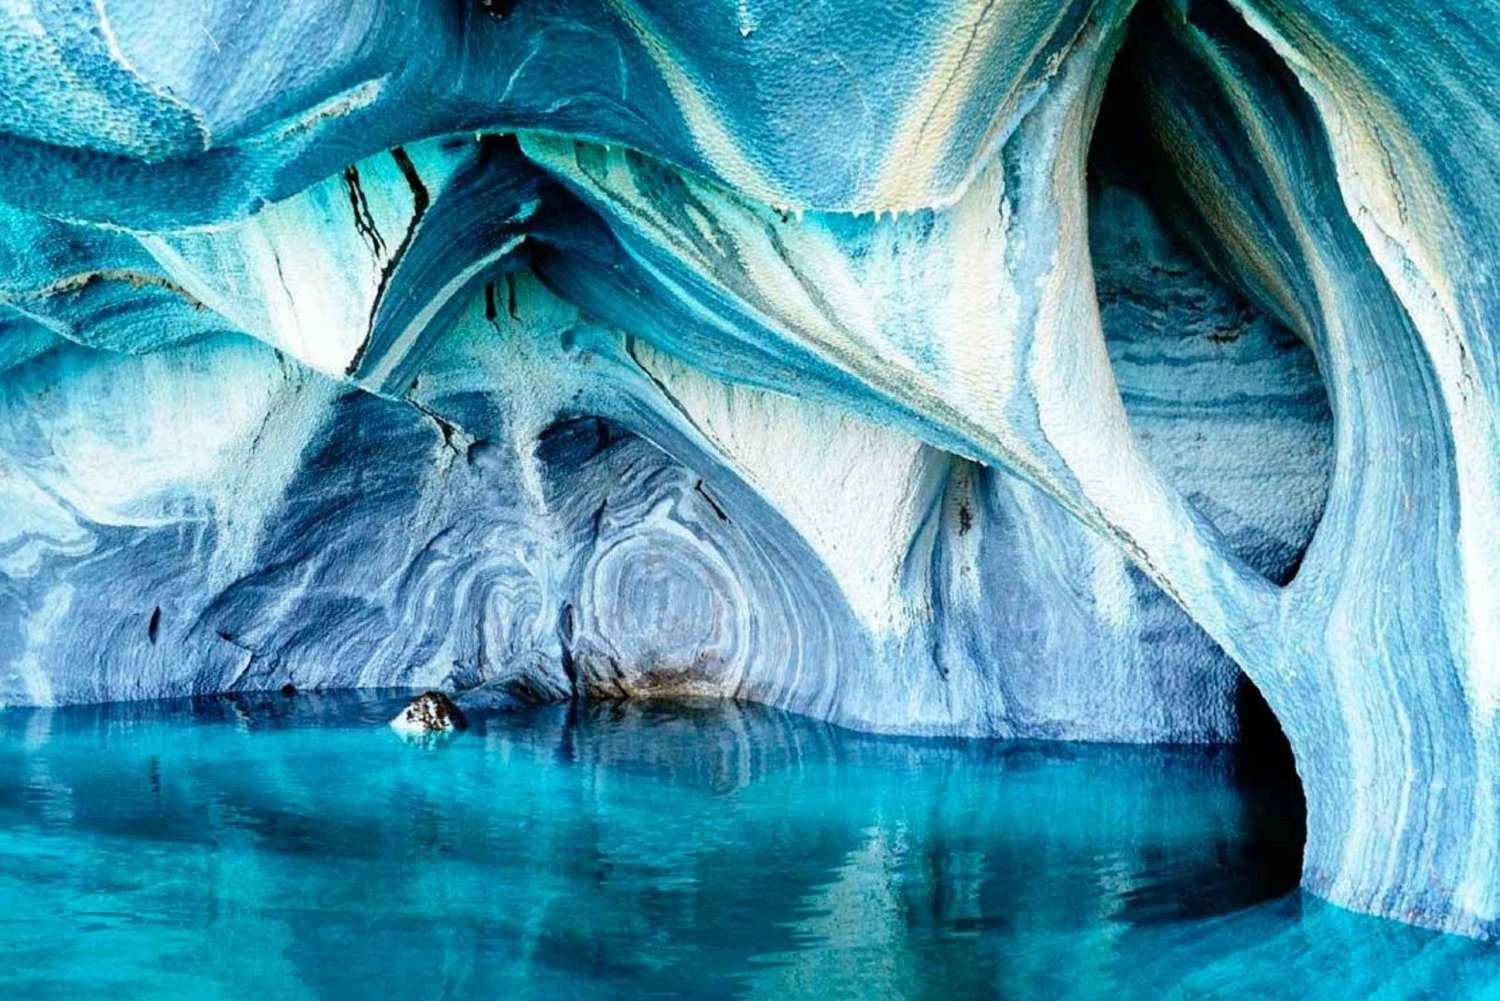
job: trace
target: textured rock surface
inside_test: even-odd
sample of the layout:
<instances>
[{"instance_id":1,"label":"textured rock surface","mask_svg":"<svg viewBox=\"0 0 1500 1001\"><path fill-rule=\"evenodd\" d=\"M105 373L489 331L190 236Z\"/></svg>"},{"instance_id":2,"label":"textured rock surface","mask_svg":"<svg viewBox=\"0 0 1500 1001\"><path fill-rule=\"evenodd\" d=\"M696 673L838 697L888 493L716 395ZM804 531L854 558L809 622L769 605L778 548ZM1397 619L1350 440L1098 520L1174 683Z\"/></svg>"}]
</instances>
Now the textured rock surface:
<instances>
[{"instance_id":1,"label":"textured rock surface","mask_svg":"<svg viewBox=\"0 0 1500 1001\"><path fill-rule=\"evenodd\" d=\"M1468 1L1350 6L1330 0L1002 0L991 3L560 2L233 5L112 0L91 5L19 4L0 9L0 703L46 704L232 690L431 685L491 705L592 697L733 695L879 731L1151 741L1232 739L1247 675L1289 735L1309 799L1306 886L1346 906L1476 935L1500 932L1500 435L1496 432L1497 16Z\"/></svg>"},{"instance_id":2,"label":"textured rock surface","mask_svg":"<svg viewBox=\"0 0 1500 1001\"><path fill-rule=\"evenodd\" d=\"M436 691L428 691L417 697L391 720L390 726L403 734L416 735L451 732L467 729L468 723L462 711L443 693Z\"/></svg>"}]
</instances>

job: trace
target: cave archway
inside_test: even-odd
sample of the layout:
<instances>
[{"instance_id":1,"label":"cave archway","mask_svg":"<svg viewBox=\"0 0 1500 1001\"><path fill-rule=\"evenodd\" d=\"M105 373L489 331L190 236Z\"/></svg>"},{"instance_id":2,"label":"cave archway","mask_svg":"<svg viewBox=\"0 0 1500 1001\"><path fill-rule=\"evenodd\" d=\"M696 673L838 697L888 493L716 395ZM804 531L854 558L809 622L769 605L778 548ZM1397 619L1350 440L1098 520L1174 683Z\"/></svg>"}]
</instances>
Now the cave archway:
<instances>
[{"instance_id":1,"label":"cave archway","mask_svg":"<svg viewBox=\"0 0 1500 1001\"><path fill-rule=\"evenodd\" d=\"M1284 588L1294 580L1325 511L1334 472L1336 441L1333 410L1316 351L1264 294L1223 263L1221 235L1193 203L1181 156L1164 147L1160 125L1152 120L1163 98L1150 79L1149 62L1166 39L1165 4L1144 0L1134 12L1105 89L1088 156L1089 244L1103 332L1124 409L1144 452L1198 514L1218 528L1229 548L1273 584ZM1241 671L1236 696L1239 740L1234 749L1236 778L1246 798L1257 843L1266 846L1251 877L1262 880L1267 896L1291 890L1300 878L1306 833L1306 803L1291 745L1277 717L1251 679ZM1240 16L1218 0L1193 4L1189 16L1217 25L1238 22Z\"/></svg>"}]
</instances>

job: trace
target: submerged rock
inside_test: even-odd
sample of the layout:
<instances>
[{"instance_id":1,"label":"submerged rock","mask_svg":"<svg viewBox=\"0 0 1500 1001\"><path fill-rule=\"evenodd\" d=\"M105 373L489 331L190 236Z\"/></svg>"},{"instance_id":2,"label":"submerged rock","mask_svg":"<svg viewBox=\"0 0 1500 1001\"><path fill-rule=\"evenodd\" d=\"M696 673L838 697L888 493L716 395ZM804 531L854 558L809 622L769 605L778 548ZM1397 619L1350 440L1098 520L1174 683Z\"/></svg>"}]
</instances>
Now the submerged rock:
<instances>
[{"instance_id":1,"label":"submerged rock","mask_svg":"<svg viewBox=\"0 0 1500 1001\"><path fill-rule=\"evenodd\" d=\"M408 734L422 734L460 731L468 728L467 719L457 705L443 693L433 690L419 696L391 721L390 726L400 732Z\"/></svg>"}]
</instances>

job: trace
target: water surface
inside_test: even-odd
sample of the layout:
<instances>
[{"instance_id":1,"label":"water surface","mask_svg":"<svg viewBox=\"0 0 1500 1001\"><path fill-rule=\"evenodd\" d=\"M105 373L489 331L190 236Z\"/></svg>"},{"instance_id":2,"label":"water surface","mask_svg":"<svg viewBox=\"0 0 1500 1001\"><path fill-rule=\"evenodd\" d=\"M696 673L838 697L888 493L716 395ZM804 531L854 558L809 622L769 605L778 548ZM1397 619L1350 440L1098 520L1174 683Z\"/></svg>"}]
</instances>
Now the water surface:
<instances>
[{"instance_id":1,"label":"water surface","mask_svg":"<svg viewBox=\"0 0 1500 1001\"><path fill-rule=\"evenodd\" d=\"M36 998L706 997L1299 998L1500 996L1500 953L1476 944L1353 915L1293 893L1300 831L1295 804L1228 751L902 740L855 734L770 710L740 705L599 704L497 716L450 740L411 744L383 726L403 696L275 696L0 713L0 996Z\"/></svg>"}]
</instances>

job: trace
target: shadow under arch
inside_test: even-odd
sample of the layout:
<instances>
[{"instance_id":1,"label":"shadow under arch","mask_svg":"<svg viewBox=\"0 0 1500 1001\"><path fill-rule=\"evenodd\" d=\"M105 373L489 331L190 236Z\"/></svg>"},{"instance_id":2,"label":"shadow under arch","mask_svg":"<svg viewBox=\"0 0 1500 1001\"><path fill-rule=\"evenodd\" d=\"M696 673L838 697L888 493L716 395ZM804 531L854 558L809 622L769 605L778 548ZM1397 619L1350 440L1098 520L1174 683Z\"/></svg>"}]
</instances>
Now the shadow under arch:
<instances>
[{"instance_id":1,"label":"shadow under arch","mask_svg":"<svg viewBox=\"0 0 1500 1001\"><path fill-rule=\"evenodd\" d=\"M1197 512L1217 527L1233 550L1271 583L1285 588L1295 579L1325 511L1334 475L1336 441L1333 408L1317 351L1298 331L1298 318L1279 309L1275 295L1247 283L1244 271L1226 262L1221 233L1198 211L1183 175L1183 154L1165 149L1151 119L1164 95L1152 90L1150 62L1160 44L1173 45L1165 19L1176 16L1217 25L1257 49L1266 47L1221 0L1191 3L1185 16L1155 0L1144 0L1129 18L1127 36L1108 79L1089 152L1088 177L1090 251L1106 344L1126 414L1145 452ZM1241 671L1234 698L1240 739L1232 749L1234 781L1245 795L1255 848L1244 877L1262 885L1268 898L1292 891L1300 878L1307 833L1307 805L1292 748L1278 718L1252 680Z\"/></svg>"}]
</instances>

